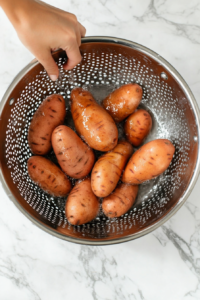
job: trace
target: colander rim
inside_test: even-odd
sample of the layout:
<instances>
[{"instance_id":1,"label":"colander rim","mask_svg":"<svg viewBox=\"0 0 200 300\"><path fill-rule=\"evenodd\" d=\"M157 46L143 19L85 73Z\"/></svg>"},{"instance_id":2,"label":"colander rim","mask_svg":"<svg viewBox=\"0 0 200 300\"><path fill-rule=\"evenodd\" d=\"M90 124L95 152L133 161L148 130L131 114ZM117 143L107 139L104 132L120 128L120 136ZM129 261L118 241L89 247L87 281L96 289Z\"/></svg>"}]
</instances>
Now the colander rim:
<instances>
[{"instance_id":1,"label":"colander rim","mask_svg":"<svg viewBox=\"0 0 200 300\"><path fill-rule=\"evenodd\" d=\"M162 225L172 217L181 207L185 202L189 196L193 189L197 181L200 170L200 134L199 130L200 126L200 112L195 98L188 85L183 78L175 68L166 60L161 56L155 52L148 48L142 45L128 40L110 36L90 36L82 38L82 43L93 43L97 42L117 44L135 49L149 56L158 62L165 66L165 67L174 77L179 83L190 101L195 117L196 122L198 131L198 152L196 166L195 168L189 184L183 196L179 200L175 206L163 217L157 221L152 225L142 230L138 233L131 234L125 237L120 237L112 239L104 240L97 240L76 238L64 235L55 231L55 230L42 223L36 219L24 209L21 205L13 195L8 186L4 178L0 161L0 180L2 184L3 188L7 195L13 202L22 213L31 221L41 229L50 234L58 238L71 242L78 244L86 245L99 246L115 244L130 241L145 235L153 231ZM5 93L0 103L0 116L1 116L4 106L9 97L9 96L14 88L27 72L29 71L39 63L35 58L18 73L10 84Z\"/></svg>"}]
</instances>

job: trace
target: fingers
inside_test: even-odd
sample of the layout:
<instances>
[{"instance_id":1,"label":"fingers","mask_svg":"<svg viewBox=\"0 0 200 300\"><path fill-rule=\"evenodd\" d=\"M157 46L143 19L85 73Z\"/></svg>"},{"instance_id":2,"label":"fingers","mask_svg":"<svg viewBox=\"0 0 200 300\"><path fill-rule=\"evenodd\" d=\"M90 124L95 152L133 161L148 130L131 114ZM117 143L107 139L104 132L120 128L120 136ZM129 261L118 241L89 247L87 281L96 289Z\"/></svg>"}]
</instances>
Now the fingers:
<instances>
[{"instance_id":1,"label":"fingers","mask_svg":"<svg viewBox=\"0 0 200 300\"><path fill-rule=\"evenodd\" d=\"M79 48L81 44L81 37L84 37L86 33L86 30L84 26L82 26L78 21L78 26L76 34L76 39L72 40L71 41L65 49L68 59L67 63L63 66L65 70L70 70L74 68L77 64L81 62L82 59ZM52 81L56 81L59 75L59 71L58 67L53 58L50 51L47 50L44 54L40 54L40 57L36 56L38 60L44 67Z\"/></svg>"},{"instance_id":2,"label":"fingers","mask_svg":"<svg viewBox=\"0 0 200 300\"><path fill-rule=\"evenodd\" d=\"M66 52L68 59L67 63L63 66L65 70L69 70L73 68L79 63L80 63L82 59L79 48L81 45L81 37L84 37L86 33L86 30L84 26L82 26L78 21L78 27L76 31L76 40L69 42L68 40L68 46L64 49Z\"/></svg>"},{"instance_id":3,"label":"fingers","mask_svg":"<svg viewBox=\"0 0 200 300\"><path fill-rule=\"evenodd\" d=\"M81 44L81 37L84 37L86 33L86 30L84 26L78 22L77 21L77 25L76 30L74 36L67 40L67 47L62 48L66 51L66 52L68 59L67 63L63 66L65 70L70 70L74 68L77 64L81 62L82 59L79 48ZM40 53L40 56L36 56L40 63L43 65L52 81L56 81L59 75L59 71L58 67L53 58L50 50L45 51L45 53ZM56 49L51 49L51 50L55 50Z\"/></svg>"},{"instance_id":4,"label":"fingers","mask_svg":"<svg viewBox=\"0 0 200 300\"><path fill-rule=\"evenodd\" d=\"M80 47L81 45L81 33L79 29L80 28L77 28L76 33L76 37L78 46Z\"/></svg>"},{"instance_id":5,"label":"fingers","mask_svg":"<svg viewBox=\"0 0 200 300\"><path fill-rule=\"evenodd\" d=\"M81 37L84 37L86 33L86 30L84 26L82 26L78 21L77 26L76 33L78 46L80 47L81 45Z\"/></svg>"},{"instance_id":6,"label":"fingers","mask_svg":"<svg viewBox=\"0 0 200 300\"><path fill-rule=\"evenodd\" d=\"M78 22L79 29L81 34L81 37L85 37L86 32L86 28L83 26L82 25L82 24Z\"/></svg>"},{"instance_id":7,"label":"fingers","mask_svg":"<svg viewBox=\"0 0 200 300\"><path fill-rule=\"evenodd\" d=\"M53 58L51 54L50 49L48 52L48 50L38 56L35 57L38 59L38 60L43 66L47 72L52 81L56 81L59 75L59 71L58 67Z\"/></svg>"},{"instance_id":8,"label":"fingers","mask_svg":"<svg viewBox=\"0 0 200 300\"><path fill-rule=\"evenodd\" d=\"M69 70L73 68L79 63L80 63L82 59L79 48L78 44L75 41L74 43L70 45L71 46L64 49L66 52L68 59L67 63L62 67L66 70Z\"/></svg>"}]
</instances>

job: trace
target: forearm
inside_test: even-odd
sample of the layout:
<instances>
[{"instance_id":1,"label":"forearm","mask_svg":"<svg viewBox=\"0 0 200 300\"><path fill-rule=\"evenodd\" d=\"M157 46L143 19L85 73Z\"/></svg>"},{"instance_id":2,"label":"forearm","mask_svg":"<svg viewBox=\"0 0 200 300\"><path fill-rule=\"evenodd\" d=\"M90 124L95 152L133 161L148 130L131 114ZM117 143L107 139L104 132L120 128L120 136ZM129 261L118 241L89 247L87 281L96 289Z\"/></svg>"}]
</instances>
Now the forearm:
<instances>
[{"instance_id":1,"label":"forearm","mask_svg":"<svg viewBox=\"0 0 200 300\"><path fill-rule=\"evenodd\" d=\"M16 27L19 23L20 25L21 20L23 17L23 12L27 10L29 5L29 9L32 2L36 1L34 0L0 0L0 5L3 10L14 27Z\"/></svg>"}]
</instances>

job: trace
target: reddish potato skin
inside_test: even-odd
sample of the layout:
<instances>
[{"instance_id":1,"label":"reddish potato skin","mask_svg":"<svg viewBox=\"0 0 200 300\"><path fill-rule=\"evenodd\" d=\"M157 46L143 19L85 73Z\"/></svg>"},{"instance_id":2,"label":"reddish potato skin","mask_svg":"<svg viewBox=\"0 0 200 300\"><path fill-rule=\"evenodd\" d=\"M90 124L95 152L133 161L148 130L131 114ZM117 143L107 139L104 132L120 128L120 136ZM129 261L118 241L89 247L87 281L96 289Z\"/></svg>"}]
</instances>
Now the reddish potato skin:
<instances>
[{"instance_id":1,"label":"reddish potato skin","mask_svg":"<svg viewBox=\"0 0 200 300\"><path fill-rule=\"evenodd\" d=\"M87 177L84 181L79 180L70 193L67 200L65 208L65 213L68 220L72 225L81 225L89 222L93 220L97 215L99 211L100 204L97 198L92 191L91 186L91 179Z\"/></svg>"},{"instance_id":2,"label":"reddish potato skin","mask_svg":"<svg viewBox=\"0 0 200 300\"><path fill-rule=\"evenodd\" d=\"M110 218L119 217L124 214L131 208L135 201L138 191L138 187L136 184L135 186L122 183L118 185L114 192L107 197L103 199L102 206L103 211L106 216Z\"/></svg>"},{"instance_id":3,"label":"reddish potato skin","mask_svg":"<svg viewBox=\"0 0 200 300\"><path fill-rule=\"evenodd\" d=\"M169 166L172 160L175 151L175 147L173 145L169 140L165 139L158 139L150 142L144 145L138 150L133 154L126 167L124 173L122 177L122 181L126 183L135 184L140 184L146 181L154 178L158 176L166 170Z\"/></svg>"},{"instance_id":4,"label":"reddish potato skin","mask_svg":"<svg viewBox=\"0 0 200 300\"><path fill-rule=\"evenodd\" d=\"M64 123L66 113L65 102L63 96L56 94L54 94L49 96L44 100L36 111L29 127L28 136L28 140L29 146L33 154L38 155L44 155L48 153L51 149L52 145L51 144L51 135L54 129L58 126Z\"/></svg>"},{"instance_id":5,"label":"reddish potato skin","mask_svg":"<svg viewBox=\"0 0 200 300\"><path fill-rule=\"evenodd\" d=\"M103 100L103 106L109 113L115 121L116 122L120 122L126 118L128 116L133 113L138 106L142 98L143 93L142 89L138 84L134 83L130 83L122 86L121 87L114 91Z\"/></svg>"},{"instance_id":6,"label":"reddish potato skin","mask_svg":"<svg viewBox=\"0 0 200 300\"><path fill-rule=\"evenodd\" d=\"M77 88L71 91L71 111L73 119L76 129L78 133L86 142L93 149L105 152L113 149L117 145L118 137L118 131L115 123L111 116L99 105L96 102L91 94L81 88Z\"/></svg>"},{"instance_id":7,"label":"reddish potato skin","mask_svg":"<svg viewBox=\"0 0 200 300\"><path fill-rule=\"evenodd\" d=\"M91 183L92 189L95 195L99 197L106 197L115 189L123 171L127 161L133 152L133 147L128 142L124 141L120 141L116 147L111 151L107 153L100 157L98 161L96 162L91 175Z\"/></svg>"},{"instance_id":8,"label":"reddish potato skin","mask_svg":"<svg viewBox=\"0 0 200 300\"><path fill-rule=\"evenodd\" d=\"M33 182L46 192L53 196L58 197L64 197L68 194L72 187L71 188L71 183L69 179L67 177L54 163L47 159L43 157L39 156L33 156L31 157L30 157L27 164L28 164L28 171L29 175Z\"/></svg>"},{"instance_id":9,"label":"reddish potato skin","mask_svg":"<svg viewBox=\"0 0 200 300\"><path fill-rule=\"evenodd\" d=\"M79 179L84 177L89 174L94 164L95 159L94 154L91 148L83 142L73 130L65 125L61 125L54 130L52 134L52 143L53 149L55 153L59 164L63 171L68 175L73 178Z\"/></svg>"},{"instance_id":10,"label":"reddish potato skin","mask_svg":"<svg viewBox=\"0 0 200 300\"><path fill-rule=\"evenodd\" d=\"M125 134L127 139L130 143L136 147L137 147L142 144L142 143L145 138L149 133L152 127L152 119L149 113L143 109L139 109L129 116L126 121L124 127Z\"/></svg>"}]
</instances>

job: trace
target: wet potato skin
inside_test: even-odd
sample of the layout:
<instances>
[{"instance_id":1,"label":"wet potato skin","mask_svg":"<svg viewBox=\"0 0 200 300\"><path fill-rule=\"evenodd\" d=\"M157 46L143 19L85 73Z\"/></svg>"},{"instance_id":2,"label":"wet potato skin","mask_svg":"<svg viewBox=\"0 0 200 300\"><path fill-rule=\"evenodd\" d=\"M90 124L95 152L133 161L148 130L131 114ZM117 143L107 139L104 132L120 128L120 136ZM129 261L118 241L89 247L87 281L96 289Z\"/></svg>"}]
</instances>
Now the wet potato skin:
<instances>
[{"instance_id":1,"label":"wet potato skin","mask_svg":"<svg viewBox=\"0 0 200 300\"><path fill-rule=\"evenodd\" d=\"M154 140L144 145L132 155L133 149L131 143L136 147L141 144L151 129L152 125L152 119L148 112L142 109L135 111L142 98L142 88L136 84L128 84L112 92L103 102L104 109L97 103L89 92L79 88L74 89L71 94L71 112L76 129L81 138L70 128L63 125L66 113L65 102L61 95L51 95L44 100L35 113L30 125L28 135L28 141L32 152L37 155L45 155L50 151L52 146L62 171L51 161L41 156L32 156L28 161L28 173L33 182L46 192L55 197L66 197L70 191L65 206L65 213L68 220L72 225L80 225L90 222L98 215L100 204L97 197L103 197L102 207L104 214L110 218L118 217L126 213L133 205L137 196L139 184L158 176L168 168L175 152L175 148L169 140L163 139ZM123 120L128 116L124 126L125 135L128 141L118 141L118 131L115 123ZM101 156L95 164L94 151L90 148L107 153ZM67 175L76 179L80 179L73 188ZM91 178L84 178L92 171ZM123 172L122 183L118 183ZM82 142L82 137L87 144Z\"/></svg>"},{"instance_id":2,"label":"wet potato skin","mask_svg":"<svg viewBox=\"0 0 200 300\"><path fill-rule=\"evenodd\" d=\"M59 164L63 171L71 177L77 179L83 178L89 174L94 164L95 157L92 149L82 141L78 135L70 128L64 125L60 125L53 131L52 136L52 144L54 152L56 155Z\"/></svg>"},{"instance_id":3,"label":"wet potato skin","mask_svg":"<svg viewBox=\"0 0 200 300\"><path fill-rule=\"evenodd\" d=\"M138 191L138 186L136 185L131 185L122 183L118 185L114 192L105 198L103 199L102 206L103 211L106 216L110 218L119 217L127 212L133 205L136 199L136 198Z\"/></svg>"},{"instance_id":4,"label":"wet potato skin","mask_svg":"<svg viewBox=\"0 0 200 300\"><path fill-rule=\"evenodd\" d=\"M68 194L72 187L71 188L71 183L69 179L67 177L54 163L47 159L41 156L33 156L29 158L28 163L28 171L29 175L33 182L46 192L53 196L58 197L64 197Z\"/></svg>"},{"instance_id":5,"label":"wet potato skin","mask_svg":"<svg viewBox=\"0 0 200 300\"><path fill-rule=\"evenodd\" d=\"M149 133L152 127L152 119L150 115L146 110L142 109L138 109L132 114L128 117L125 123L124 128L125 134L127 139L130 143L136 147L140 146L145 138Z\"/></svg>"},{"instance_id":6,"label":"wet potato skin","mask_svg":"<svg viewBox=\"0 0 200 300\"><path fill-rule=\"evenodd\" d=\"M140 103L143 93L142 89L138 84L134 83L130 83L122 86L114 91L103 100L103 106L109 113L115 121L116 122L120 122L126 118L128 116L133 113Z\"/></svg>"},{"instance_id":7,"label":"wet potato skin","mask_svg":"<svg viewBox=\"0 0 200 300\"><path fill-rule=\"evenodd\" d=\"M173 145L169 140L165 139L158 139L150 142L144 145L132 155L126 167L122 177L122 181L126 183L135 184L140 184L146 181L154 178L158 176L166 170L169 166L172 160L175 151L175 147Z\"/></svg>"},{"instance_id":8,"label":"wet potato skin","mask_svg":"<svg viewBox=\"0 0 200 300\"><path fill-rule=\"evenodd\" d=\"M125 166L127 161L133 152L133 148L129 142L123 141L119 141L118 145L114 149L100 157L98 161L96 162L92 171L91 177L91 181L92 189L95 195L99 197L105 197L109 195L115 188L120 178Z\"/></svg>"},{"instance_id":9,"label":"wet potato skin","mask_svg":"<svg viewBox=\"0 0 200 300\"><path fill-rule=\"evenodd\" d=\"M97 215L99 211L100 204L97 198L92 191L91 186L91 179L89 178L84 179L86 180L79 180L74 187L70 193L66 202L65 211L66 216L69 222L73 225L81 225L89 222L93 220Z\"/></svg>"},{"instance_id":10,"label":"wet potato skin","mask_svg":"<svg viewBox=\"0 0 200 300\"><path fill-rule=\"evenodd\" d=\"M98 104L90 93L81 88L77 88L71 91L71 111L73 119L76 129L78 133L86 142L91 148L104 152L112 150L117 144L118 140L118 131L115 122L105 109Z\"/></svg>"},{"instance_id":11,"label":"wet potato skin","mask_svg":"<svg viewBox=\"0 0 200 300\"><path fill-rule=\"evenodd\" d=\"M56 94L54 94L47 97L41 104L36 111L29 127L28 136L28 142L31 150L33 154L38 155L44 155L48 153L52 148L51 141L51 135L54 129L58 126L64 123L66 113L65 102L63 96Z\"/></svg>"}]
</instances>

